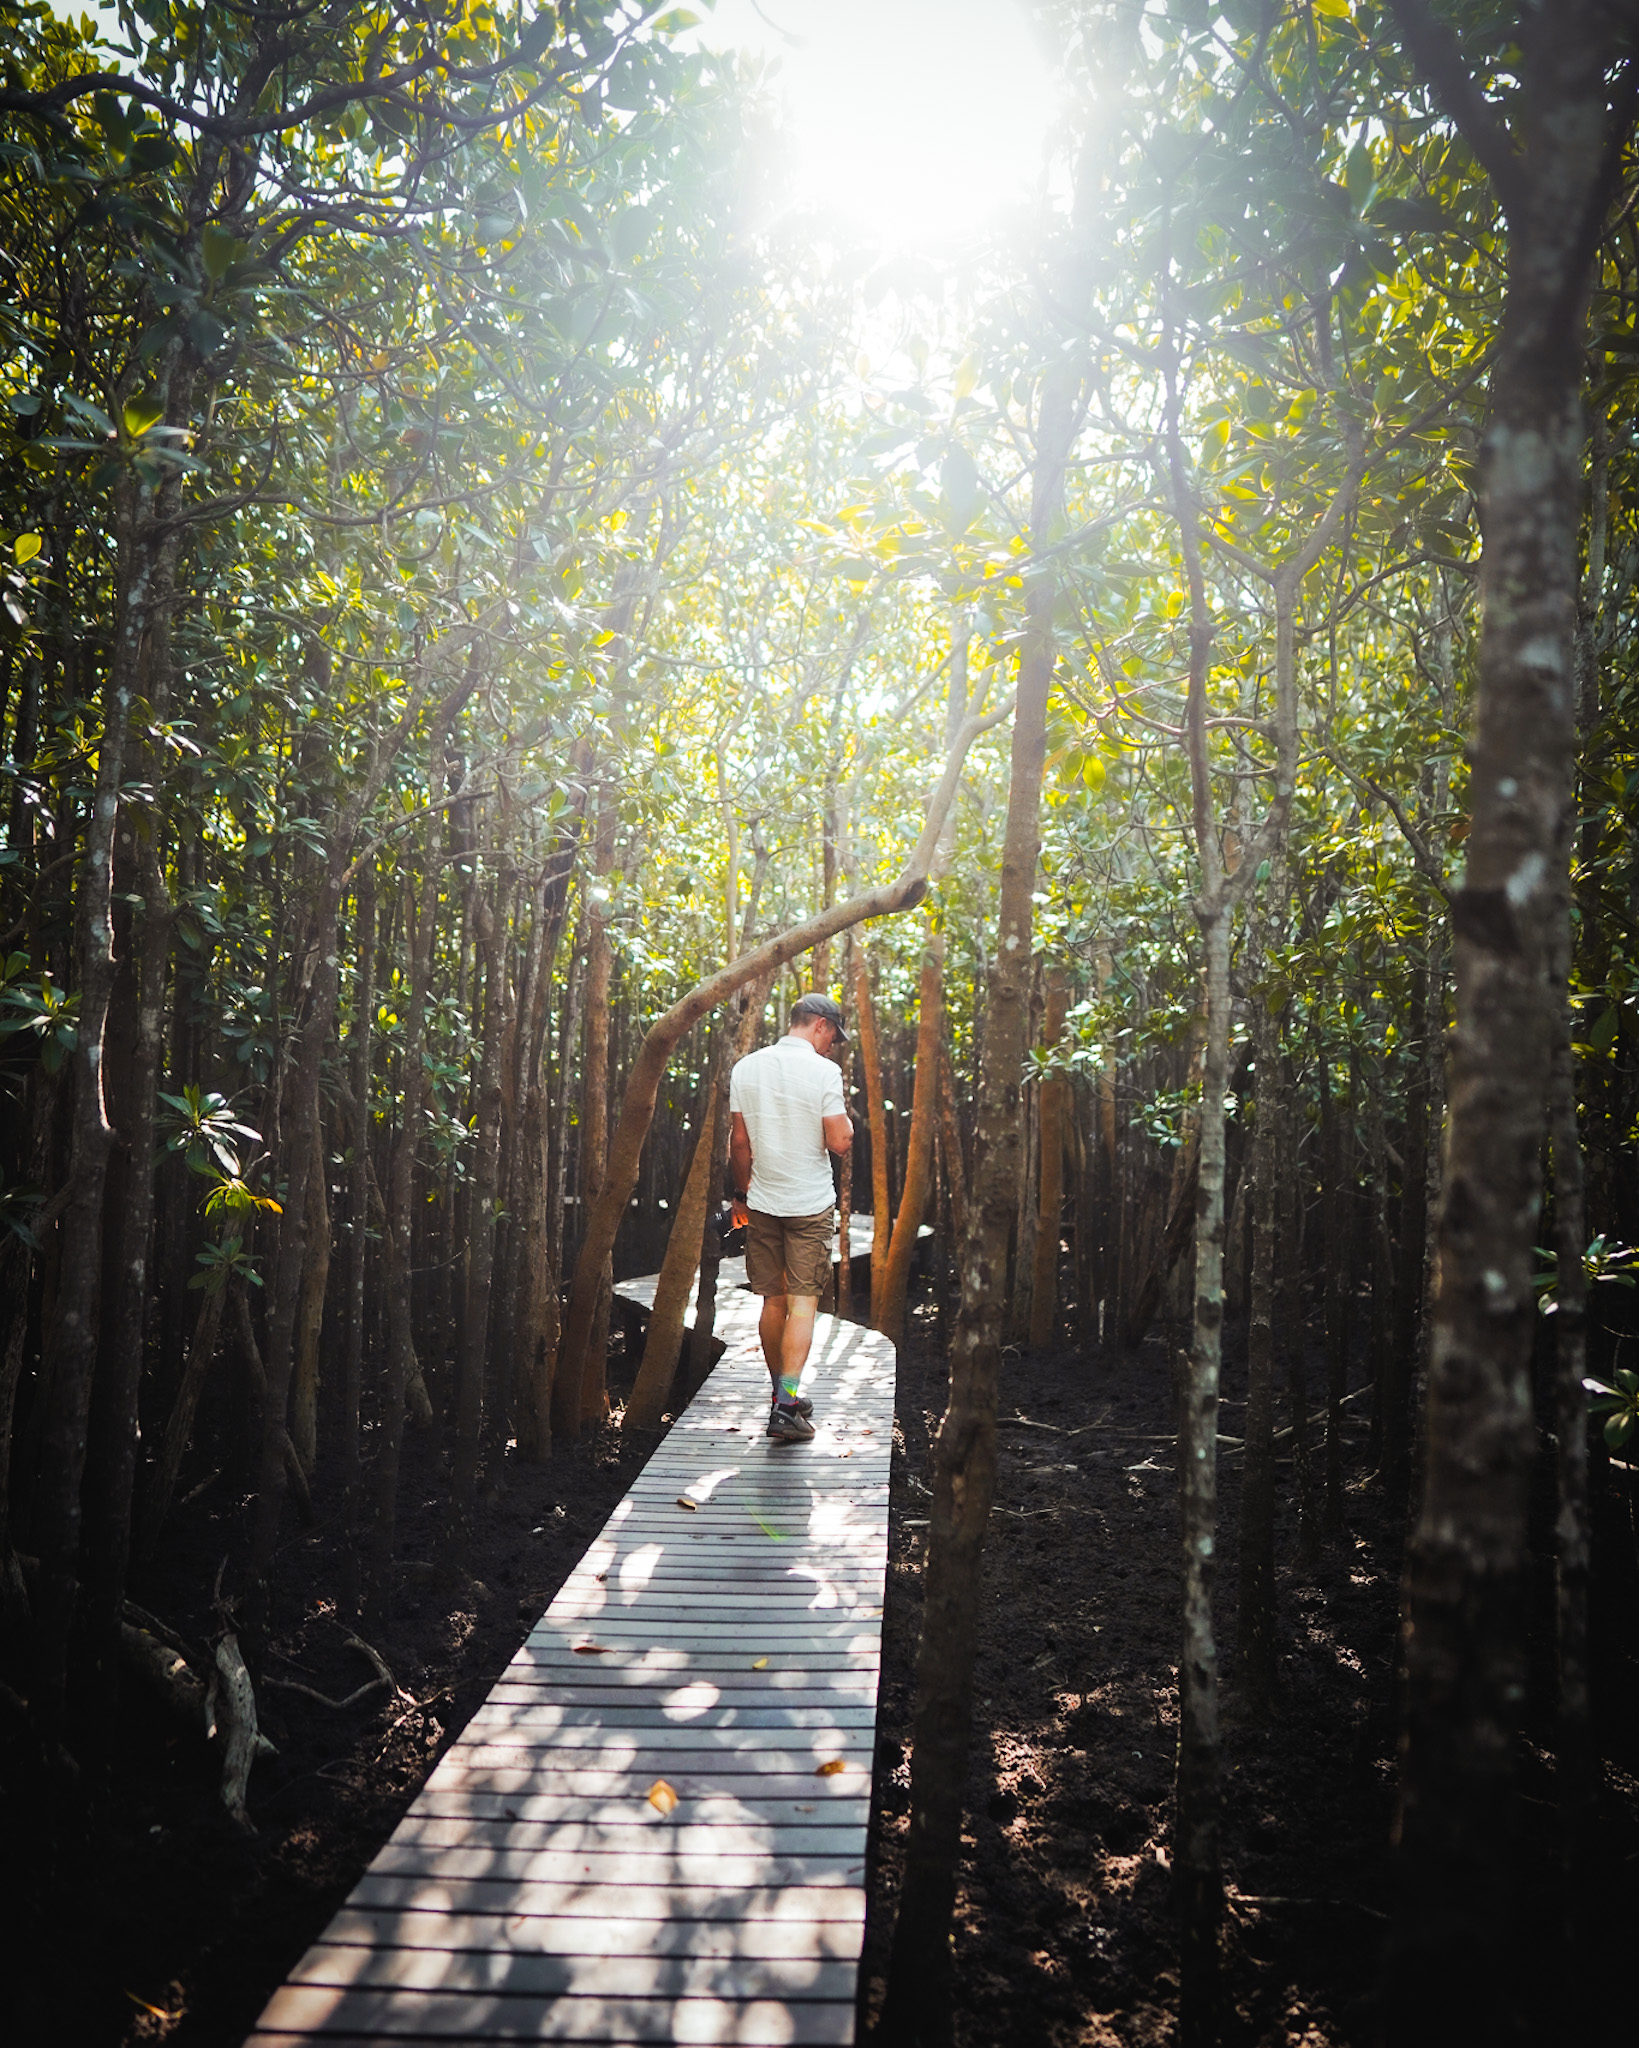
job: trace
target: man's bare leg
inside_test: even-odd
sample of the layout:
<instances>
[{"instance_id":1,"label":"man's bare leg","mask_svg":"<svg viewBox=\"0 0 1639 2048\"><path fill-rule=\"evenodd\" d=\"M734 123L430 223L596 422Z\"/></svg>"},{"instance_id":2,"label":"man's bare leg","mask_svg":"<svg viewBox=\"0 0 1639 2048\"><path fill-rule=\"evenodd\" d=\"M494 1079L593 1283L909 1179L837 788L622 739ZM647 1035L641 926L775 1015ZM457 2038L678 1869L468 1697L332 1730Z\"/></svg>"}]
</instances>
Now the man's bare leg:
<instances>
[{"instance_id":1,"label":"man's bare leg","mask_svg":"<svg viewBox=\"0 0 1639 2048\"><path fill-rule=\"evenodd\" d=\"M767 1433L774 1440L789 1443L811 1440L816 1432L809 1416L810 1404L799 1396L800 1377L810 1351L817 1308L817 1296L788 1294L783 1297L766 1298L759 1325L765 1354L773 1380L773 1399Z\"/></svg>"},{"instance_id":2,"label":"man's bare leg","mask_svg":"<svg viewBox=\"0 0 1639 2048\"><path fill-rule=\"evenodd\" d=\"M788 1294L785 1299L785 1319L781 1347L779 1377L782 1395L785 1399L795 1399L801 1374L810 1352L818 1304L817 1296Z\"/></svg>"},{"instance_id":3,"label":"man's bare leg","mask_svg":"<svg viewBox=\"0 0 1639 2048\"><path fill-rule=\"evenodd\" d=\"M783 1295L764 1296L759 1321L759 1336L770 1377L777 1391L783 1356L783 1342L787 1324L787 1297Z\"/></svg>"}]
</instances>

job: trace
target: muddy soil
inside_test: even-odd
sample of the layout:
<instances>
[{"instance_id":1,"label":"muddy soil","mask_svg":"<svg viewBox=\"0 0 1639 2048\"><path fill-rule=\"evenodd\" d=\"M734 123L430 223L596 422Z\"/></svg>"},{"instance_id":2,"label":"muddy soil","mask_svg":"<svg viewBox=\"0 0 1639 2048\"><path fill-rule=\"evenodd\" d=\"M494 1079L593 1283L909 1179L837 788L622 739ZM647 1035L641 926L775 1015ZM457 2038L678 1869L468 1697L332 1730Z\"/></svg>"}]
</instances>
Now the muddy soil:
<instances>
[{"instance_id":1,"label":"muddy soil","mask_svg":"<svg viewBox=\"0 0 1639 2048\"><path fill-rule=\"evenodd\" d=\"M371 1676L338 1611L338 1504L319 1486L317 1527L287 1536L274 1626L248 1641L275 1756L257 1763L249 1798L256 1834L239 1835L217 1806L212 1753L139 1695L128 1702L98 1800L66 1797L9 1737L0 1762L0 1819L14 1895L0 1923L8 2040L106 2048L159 2040L186 2048L235 2048L276 1985L329 1918L639 1469L647 1449L610 1430L542 1469L508 1463L505 1489L482 1503L464 1589L440 1581L448 1479L437 1442L408 1438L401 1553L408 1563L388 1634L377 1641L398 1689L337 1711L287 1689L293 1683L341 1699ZM1168 1337L1138 1350L1009 1354L1003 1379L1000 1485L990 1544L956 1951L963 2048L1165 2043L1174 2038L1176 1971L1169 1898L1169 1799L1176 1726L1177 1552ZM1282 1700L1273 1721L1240 1714L1232 1687L1237 1453L1224 1456L1220 1639L1225 1652L1229 2043L1367 2046L1381 1937L1390 1907L1398 1541L1365 1469L1365 1402L1351 1402L1347 1530L1301 1570L1289 1473L1281 1489ZM933 1313L924 1306L902 1357L870 1905L861 1992L862 2032L880 2001L908 1804L908 1754L930 1439L945 1398ZM1599 1683L1608 1784L1596 1877L1601 1927L1630 1927L1639 1897L1639 1674L1631 1504L1616 1480L1599 1534ZM1562 2039L1550 1730L1551 1638L1539 1643L1525 1781L1521 1936L1540 2041ZM132 1594L192 1644L208 1642L218 1561L231 1597L246 1516L222 1480L185 1508ZM1585 1971L1600 1998L1626 1967L1626 1939L1595 1945ZM1237 1435L1238 1364L1230 1356L1223 1431Z\"/></svg>"}]
</instances>

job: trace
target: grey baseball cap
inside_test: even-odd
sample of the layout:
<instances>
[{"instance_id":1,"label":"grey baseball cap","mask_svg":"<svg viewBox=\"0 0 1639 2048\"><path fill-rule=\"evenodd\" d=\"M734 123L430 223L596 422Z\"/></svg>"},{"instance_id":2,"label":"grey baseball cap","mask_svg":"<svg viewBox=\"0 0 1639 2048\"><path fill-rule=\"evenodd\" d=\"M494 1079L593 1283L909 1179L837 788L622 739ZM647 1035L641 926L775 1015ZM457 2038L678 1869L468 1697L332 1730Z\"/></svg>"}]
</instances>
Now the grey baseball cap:
<instances>
[{"instance_id":1,"label":"grey baseball cap","mask_svg":"<svg viewBox=\"0 0 1639 2048\"><path fill-rule=\"evenodd\" d=\"M831 1024L840 1043L849 1043L841 1006L830 997L821 993L812 992L802 995L789 1013L794 1024L817 1018Z\"/></svg>"}]
</instances>

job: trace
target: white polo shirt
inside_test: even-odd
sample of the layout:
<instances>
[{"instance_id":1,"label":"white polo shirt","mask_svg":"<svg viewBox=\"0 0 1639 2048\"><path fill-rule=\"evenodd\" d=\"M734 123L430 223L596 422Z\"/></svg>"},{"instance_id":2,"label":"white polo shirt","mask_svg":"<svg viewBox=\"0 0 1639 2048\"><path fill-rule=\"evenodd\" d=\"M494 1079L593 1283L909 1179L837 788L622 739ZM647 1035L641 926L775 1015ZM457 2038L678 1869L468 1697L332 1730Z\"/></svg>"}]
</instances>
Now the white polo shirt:
<instances>
[{"instance_id":1,"label":"white polo shirt","mask_svg":"<svg viewBox=\"0 0 1639 2048\"><path fill-rule=\"evenodd\" d=\"M785 1218L816 1215L833 1207L835 1198L823 1127L823 1117L846 1114L840 1070L805 1037L789 1034L775 1044L749 1054L733 1067L730 1086L730 1109L743 1115L753 1151L753 1172L747 1199L749 1208Z\"/></svg>"}]
</instances>

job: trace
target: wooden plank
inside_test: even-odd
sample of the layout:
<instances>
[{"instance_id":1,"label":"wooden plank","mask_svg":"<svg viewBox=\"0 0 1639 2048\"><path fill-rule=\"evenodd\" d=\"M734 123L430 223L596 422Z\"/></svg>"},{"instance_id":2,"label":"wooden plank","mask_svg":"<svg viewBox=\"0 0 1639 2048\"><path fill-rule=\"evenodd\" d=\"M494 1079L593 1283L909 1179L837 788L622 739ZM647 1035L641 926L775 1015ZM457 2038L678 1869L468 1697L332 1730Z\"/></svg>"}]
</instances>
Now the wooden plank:
<instances>
[{"instance_id":1,"label":"wooden plank","mask_svg":"<svg viewBox=\"0 0 1639 2048\"><path fill-rule=\"evenodd\" d=\"M623 1852L635 1845L681 1855L701 1853L855 1855L858 1845L856 1821L799 1826L787 1823L729 1822L714 1814L699 1814L700 1802L688 1802L663 1819L645 1797L648 1825L633 1815L629 1824L618 1825L578 1820L545 1821L531 1819L415 1816L399 1823L388 1846L414 1845L492 1850L557 1849L566 1854Z\"/></svg>"},{"instance_id":2,"label":"wooden plank","mask_svg":"<svg viewBox=\"0 0 1639 2048\"><path fill-rule=\"evenodd\" d=\"M755 1332L756 1300L729 1295L719 1325L729 1347L703 1389L613 1513L333 1921L270 2003L252 2042L263 2048L317 2041L392 2044L548 2040L626 2043L846 2044L852 2041L884 1596L893 1385L893 1348L872 1332L821 1317L806 1383L816 1403L817 1437L808 1445L778 1446L762 1434L769 1388ZM647 1796L662 1776L680 1799L666 1815Z\"/></svg>"},{"instance_id":3,"label":"wooden plank","mask_svg":"<svg viewBox=\"0 0 1639 2048\"><path fill-rule=\"evenodd\" d=\"M838 2001L854 1996L854 1971L847 1959L780 1954L768 1957L636 1954L591 1956L496 1949L488 1939L477 1947L440 1951L380 1944L340 1945L327 1941L310 1950L289 1979L292 1984L334 1986L394 1986L455 1991L503 1991L513 1994L639 1997L728 1996L744 2001L773 1995Z\"/></svg>"},{"instance_id":4,"label":"wooden plank","mask_svg":"<svg viewBox=\"0 0 1639 2048\"><path fill-rule=\"evenodd\" d=\"M588 1826L604 1831L657 1825L657 1815L646 1799L567 1797L550 1794L486 1792L457 1785L446 1789L423 1788L400 1825L409 1826L447 1816L467 1819ZM844 1825L862 1827L869 1821L870 1802L855 1795L829 1789L835 1781L820 1781L804 1799L763 1798L760 1787L751 1786L744 1797L716 1793L689 1802L689 1816L727 1827L761 1825L780 1827Z\"/></svg>"},{"instance_id":5,"label":"wooden plank","mask_svg":"<svg viewBox=\"0 0 1639 2048\"><path fill-rule=\"evenodd\" d=\"M674 2042L742 2044L742 2048L820 2048L853 2041L853 2001L598 1998L571 1996L518 1996L389 1988L351 1990L303 1985L286 1987L275 1995L247 2048L285 2038L470 2041L481 2040L555 2040L629 2044Z\"/></svg>"},{"instance_id":6,"label":"wooden plank","mask_svg":"<svg viewBox=\"0 0 1639 2048\"><path fill-rule=\"evenodd\" d=\"M832 1920L863 1927L865 1905L863 1889L857 1886L722 1887L711 1883L600 1886L593 1882L542 1882L366 1873L348 1899L349 1906L463 1913L477 1912L536 1915L601 1923L613 1918L660 1923L710 1921L743 1923L757 1919L786 1929L800 1922ZM589 1940L599 1939L596 1927L588 1931Z\"/></svg>"},{"instance_id":7,"label":"wooden plank","mask_svg":"<svg viewBox=\"0 0 1639 2048\"><path fill-rule=\"evenodd\" d=\"M518 1883L674 1888L687 1884L747 1892L758 1886L845 1884L863 1879L864 1857L844 1850L780 1855L761 1850L577 1850L436 1846L398 1841L395 1835L370 1866L376 1875L424 1876L445 1881L468 1879Z\"/></svg>"},{"instance_id":8,"label":"wooden plank","mask_svg":"<svg viewBox=\"0 0 1639 2048\"><path fill-rule=\"evenodd\" d=\"M570 1704L533 1695L522 1702L486 1702L468 1724L484 1742L496 1739L495 1730L528 1730L535 1739L576 1744L609 1731L647 1730L644 1741L709 1731L782 1731L789 1735L812 1730L875 1728L875 1705L848 1703L755 1705L742 1708L703 1703L674 1708L643 1701L623 1701L609 1706Z\"/></svg>"},{"instance_id":9,"label":"wooden plank","mask_svg":"<svg viewBox=\"0 0 1639 2048\"><path fill-rule=\"evenodd\" d=\"M511 1955L548 1954L587 1959L587 1925L584 1917L416 1908L348 1907L340 1910L326 1931L325 1942L354 1943L381 1950L423 1949L450 1955L471 1952ZM776 1959L858 1962L863 1922L823 1920L803 1924L763 1920L706 1922L683 1919L664 1923L610 1915L597 1924L597 1955L602 1958L687 1956L722 1961Z\"/></svg>"}]
</instances>

